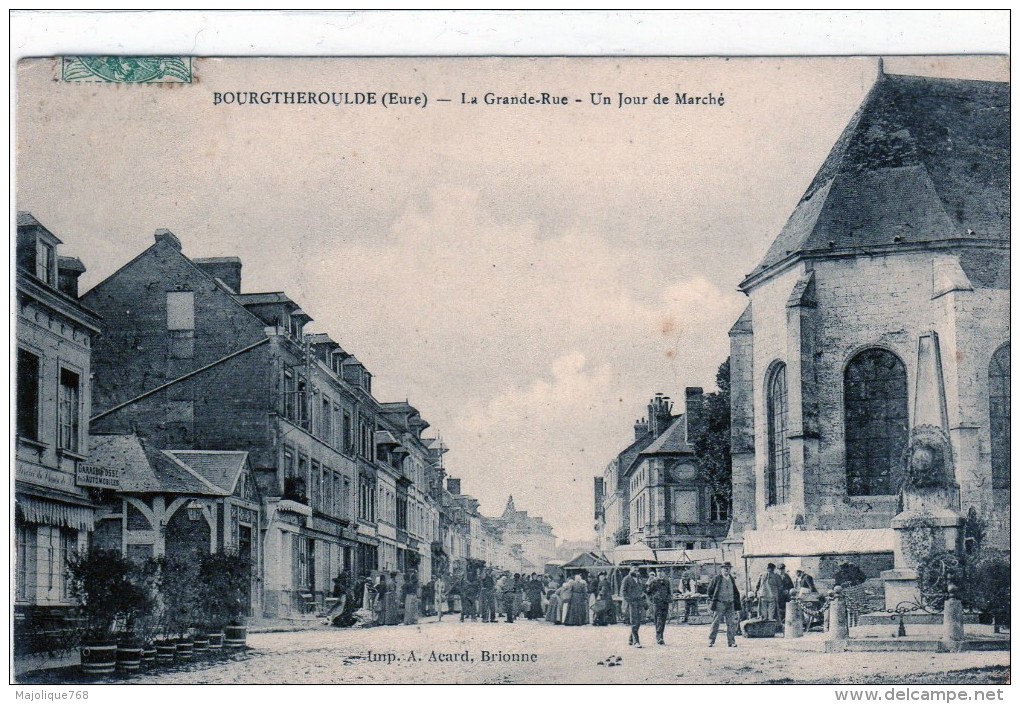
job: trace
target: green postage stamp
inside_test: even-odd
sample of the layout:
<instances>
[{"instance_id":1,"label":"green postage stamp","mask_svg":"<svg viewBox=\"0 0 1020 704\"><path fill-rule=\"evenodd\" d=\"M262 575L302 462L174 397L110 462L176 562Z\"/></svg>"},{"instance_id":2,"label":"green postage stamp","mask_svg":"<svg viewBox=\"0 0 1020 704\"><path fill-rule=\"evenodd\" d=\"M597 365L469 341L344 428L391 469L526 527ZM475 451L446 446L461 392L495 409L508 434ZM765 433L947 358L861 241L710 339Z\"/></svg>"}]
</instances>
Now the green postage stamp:
<instances>
[{"instance_id":1,"label":"green postage stamp","mask_svg":"<svg viewBox=\"0 0 1020 704\"><path fill-rule=\"evenodd\" d=\"M147 83L192 83L192 59L188 57L148 56L69 56L62 59L61 80L66 82Z\"/></svg>"}]
</instances>

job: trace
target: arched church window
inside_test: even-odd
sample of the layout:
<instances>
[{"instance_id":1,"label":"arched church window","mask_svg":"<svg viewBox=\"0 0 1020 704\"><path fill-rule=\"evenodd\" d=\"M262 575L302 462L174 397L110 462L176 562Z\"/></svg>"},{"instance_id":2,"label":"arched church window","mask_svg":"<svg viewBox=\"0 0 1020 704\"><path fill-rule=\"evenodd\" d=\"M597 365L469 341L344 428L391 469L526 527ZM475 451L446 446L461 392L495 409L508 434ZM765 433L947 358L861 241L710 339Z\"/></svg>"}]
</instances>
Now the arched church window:
<instances>
[{"instance_id":1,"label":"arched church window","mask_svg":"<svg viewBox=\"0 0 1020 704\"><path fill-rule=\"evenodd\" d=\"M786 373L786 365L780 363L773 368L767 383L768 455L767 478L767 505L783 504L789 502L790 474L790 459L788 433L788 399Z\"/></svg>"},{"instance_id":2,"label":"arched church window","mask_svg":"<svg viewBox=\"0 0 1020 704\"><path fill-rule=\"evenodd\" d=\"M1010 346L1007 342L993 354L989 367L989 390L991 457L993 485L995 489L1010 489L1010 360L1009 356Z\"/></svg>"},{"instance_id":3,"label":"arched church window","mask_svg":"<svg viewBox=\"0 0 1020 704\"><path fill-rule=\"evenodd\" d=\"M852 496L891 494L897 492L902 474L903 454L908 441L908 403L906 370L901 360L891 352L876 347L861 352L852 359L844 373L844 409L847 493Z\"/></svg>"}]
</instances>

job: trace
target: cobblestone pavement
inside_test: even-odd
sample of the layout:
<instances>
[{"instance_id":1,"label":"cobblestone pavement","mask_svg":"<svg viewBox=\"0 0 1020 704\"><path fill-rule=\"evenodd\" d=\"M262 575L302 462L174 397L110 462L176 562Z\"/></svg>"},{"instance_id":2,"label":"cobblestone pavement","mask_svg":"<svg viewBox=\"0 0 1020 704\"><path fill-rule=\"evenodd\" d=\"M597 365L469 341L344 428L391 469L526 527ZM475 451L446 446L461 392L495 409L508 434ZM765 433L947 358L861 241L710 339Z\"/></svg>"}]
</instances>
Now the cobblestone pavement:
<instances>
[{"instance_id":1,"label":"cobblestone pavement","mask_svg":"<svg viewBox=\"0 0 1020 704\"><path fill-rule=\"evenodd\" d=\"M431 619L420 624L362 629L316 628L299 632L249 633L247 655L228 662L196 663L186 669L147 673L127 681L142 684L380 683L384 682L431 683L742 683L793 682L973 683L1008 679L1002 668L1009 666L1009 652L978 652L947 654L920 652L826 654L821 634L811 634L799 640L738 638L738 648L727 648L723 634L714 648L707 648L708 626L668 626L665 646L656 646L651 626L642 627L643 650L627 647L627 626L567 627L525 620L512 624L461 623L447 617L441 624Z\"/></svg>"}]
</instances>

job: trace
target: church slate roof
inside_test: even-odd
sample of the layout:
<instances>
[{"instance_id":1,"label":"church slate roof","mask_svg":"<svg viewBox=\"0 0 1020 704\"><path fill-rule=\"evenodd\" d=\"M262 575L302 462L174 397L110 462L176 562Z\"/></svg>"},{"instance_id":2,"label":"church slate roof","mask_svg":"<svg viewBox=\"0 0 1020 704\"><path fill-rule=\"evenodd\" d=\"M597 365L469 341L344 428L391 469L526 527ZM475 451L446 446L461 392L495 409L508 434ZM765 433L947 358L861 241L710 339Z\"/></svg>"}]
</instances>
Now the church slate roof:
<instances>
[{"instance_id":1,"label":"church slate roof","mask_svg":"<svg viewBox=\"0 0 1020 704\"><path fill-rule=\"evenodd\" d=\"M756 269L740 285L745 290L771 271L800 256L842 256L870 250L922 243L961 242L1008 247L1010 216L1010 86L1006 83L889 75L882 74L842 133L784 227Z\"/></svg>"}]
</instances>

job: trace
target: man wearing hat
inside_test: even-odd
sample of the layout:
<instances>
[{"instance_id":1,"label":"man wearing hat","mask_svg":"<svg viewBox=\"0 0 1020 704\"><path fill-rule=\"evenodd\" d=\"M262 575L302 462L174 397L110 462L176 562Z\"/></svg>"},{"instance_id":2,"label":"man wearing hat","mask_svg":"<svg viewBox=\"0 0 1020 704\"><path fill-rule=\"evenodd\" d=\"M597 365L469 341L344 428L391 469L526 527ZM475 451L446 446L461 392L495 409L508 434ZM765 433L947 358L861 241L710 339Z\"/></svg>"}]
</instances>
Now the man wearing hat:
<instances>
[{"instance_id":1,"label":"man wearing hat","mask_svg":"<svg viewBox=\"0 0 1020 704\"><path fill-rule=\"evenodd\" d=\"M709 585L708 596L710 610L714 613L714 617L710 632L709 647L713 646L717 636L720 624L725 620L727 627L727 639L729 647L736 647L735 636L738 627L735 613L741 609L740 595L734 578L731 573L732 564L727 561L722 564L721 573L715 576Z\"/></svg>"},{"instance_id":2,"label":"man wearing hat","mask_svg":"<svg viewBox=\"0 0 1020 704\"><path fill-rule=\"evenodd\" d=\"M629 644L638 648L642 647L639 640L639 628L643 620L645 609L644 589L638 578L639 573L637 567L631 567L629 574L624 579L621 585L621 594L625 602L631 627Z\"/></svg>"}]
</instances>

